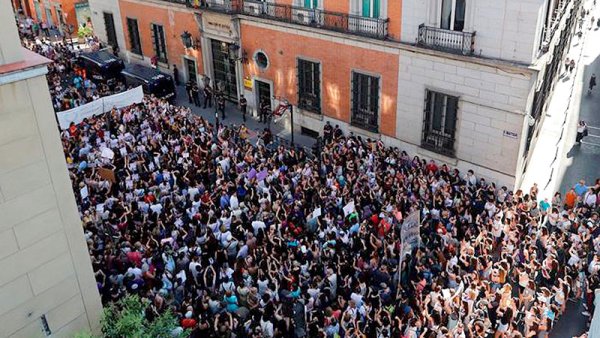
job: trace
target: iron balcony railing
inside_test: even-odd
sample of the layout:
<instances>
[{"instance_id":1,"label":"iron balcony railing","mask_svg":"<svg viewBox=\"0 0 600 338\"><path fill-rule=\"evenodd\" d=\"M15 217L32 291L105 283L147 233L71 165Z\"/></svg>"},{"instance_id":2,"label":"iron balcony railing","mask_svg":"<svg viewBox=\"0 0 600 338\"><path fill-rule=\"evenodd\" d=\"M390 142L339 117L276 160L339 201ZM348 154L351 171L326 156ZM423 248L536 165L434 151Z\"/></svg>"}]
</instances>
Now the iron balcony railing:
<instances>
[{"instance_id":1,"label":"iron balcony railing","mask_svg":"<svg viewBox=\"0 0 600 338\"><path fill-rule=\"evenodd\" d=\"M168 0L174 2L181 2L186 3L188 7L202 9L231 14L240 13L242 8L242 0Z\"/></svg>"},{"instance_id":2,"label":"iron balcony railing","mask_svg":"<svg viewBox=\"0 0 600 338\"><path fill-rule=\"evenodd\" d=\"M432 27L421 24L419 27L417 44L421 46L454 53L460 53L464 55L470 55L474 53L475 32L467 32L455 31Z\"/></svg>"},{"instance_id":3,"label":"iron balcony railing","mask_svg":"<svg viewBox=\"0 0 600 338\"><path fill-rule=\"evenodd\" d=\"M428 150L445 155L450 157L454 157L455 153L454 149L454 145L455 141L454 136L440 132L435 130L431 130L426 128L423 132L421 147Z\"/></svg>"},{"instance_id":4,"label":"iron balcony railing","mask_svg":"<svg viewBox=\"0 0 600 338\"><path fill-rule=\"evenodd\" d=\"M244 0L243 5L243 13L247 15L266 18L308 26L379 39L386 39L388 35L388 19L373 18L343 13L327 11L318 9L311 9L302 7L248 0Z\"/></svg>"}]
</instances>

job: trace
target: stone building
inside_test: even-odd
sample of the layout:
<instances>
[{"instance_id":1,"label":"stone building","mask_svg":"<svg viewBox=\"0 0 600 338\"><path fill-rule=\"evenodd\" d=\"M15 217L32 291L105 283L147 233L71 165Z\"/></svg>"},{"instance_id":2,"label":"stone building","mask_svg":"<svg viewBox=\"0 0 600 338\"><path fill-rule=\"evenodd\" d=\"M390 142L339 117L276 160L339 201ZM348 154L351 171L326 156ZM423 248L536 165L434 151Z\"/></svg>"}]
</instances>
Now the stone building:
<instances>
[{"instance_id":1,"label":"stone building","mask_svg":"<svg viewBox=\"0 0 600 338\"><path fill-rule=\"evenodd\" d=\"M72 337L75 331L97 329L102 308L66 164L46 79L48 60L21 47L14 21L10 2L0 0L0 21L5 23L0 32L0 132L0 337Z\"/></svg>"},{"instance_id":2,"label":"stone building","mask_svg":"<svg viewBox=\"0 0 600 338\"><path fill-rule=\"evenodd\" d=\"M405 0L401 1L377 0L118 0L125 40L124 54L129 61L147 63L156 58L159 68L168 71L176 64L184 78L221 87L230 101L236 102L242 94L254 110L263 99L275 108L282 100L291 103L295 110L295 122L301 132L317 136L327 120L349 132L397 145L411 154L456 166L462 170L473 169L480 176L512 187L519 185L543 119L543 113L580 14L581 0Z\"/></svg>"}]
</instances>

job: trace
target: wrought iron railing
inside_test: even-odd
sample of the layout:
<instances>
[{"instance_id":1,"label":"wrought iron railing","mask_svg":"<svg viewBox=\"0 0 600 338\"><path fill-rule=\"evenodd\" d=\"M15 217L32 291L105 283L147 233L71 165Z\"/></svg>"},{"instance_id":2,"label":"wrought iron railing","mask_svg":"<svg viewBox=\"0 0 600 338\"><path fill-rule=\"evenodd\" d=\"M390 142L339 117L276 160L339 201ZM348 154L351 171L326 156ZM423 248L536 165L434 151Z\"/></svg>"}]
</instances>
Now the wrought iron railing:
<instances>
[{"instance_id":1,"label":"wrought iron railing","mask_svg":"<svg viewBox=\"0 0 600 338\"><path fill-rule=\"evenodd\" d=\"M421 145L422 148L451 157L453 157L455 152L454 149L455 137L435 130L432 130L424 127L423 131L423 135Z\"/></svg>"},{"instance_id":2,"label":"wrought iron railing","mask_svg":"<svg viewBox=\"0 0 600 338\"><path fill-rule=\"evenodd\" d=\"M169 0L167 1L175 2L186 3L188 7L209 10L218 12L229 13L240 13L242 10L242 0Z\"/></svg>"},{"instance_id":3,"label":"wrought iron railing","mask_svg":"<svg viewBox=\"0 0 600 338\"><path fill-rule=\"evenodd\" d=\"M419 26L418 37L418 45L431 48L456 53L460 53L464 55L470 55L474 53L475 32L467 32L455 31L432 27L422 24Z\"/></svg>"},{"instance_id":4,"label":"wrought iron railing","mask_svg":"<svg viewBox=\"0 0 600 338\"><path fill-rule=\"evenodd\" d=\"M243 7L243 13L247 15L261 17L308 26L379 39L386 39L388 35L388 19L373 18L343 13L280 4L268 3L251 0L244 0Z\"/></svg>"}]
</instances>

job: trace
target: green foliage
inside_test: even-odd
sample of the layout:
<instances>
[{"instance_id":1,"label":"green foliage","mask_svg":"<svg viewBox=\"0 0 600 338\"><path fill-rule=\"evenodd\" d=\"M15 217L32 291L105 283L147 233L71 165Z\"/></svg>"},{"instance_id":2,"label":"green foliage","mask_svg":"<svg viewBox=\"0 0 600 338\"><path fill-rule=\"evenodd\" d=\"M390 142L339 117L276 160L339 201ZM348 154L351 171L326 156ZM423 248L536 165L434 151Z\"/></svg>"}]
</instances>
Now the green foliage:
<instances>
[{"instance_id":1,"label":"green foliage","mask_svg":"<svg viewBox=\"0 0 600 338\"><path fill-rule=\"evenodd\" d=\"M93 32L92 28L86 25L81 25L83 26L79 26L77 34L79 38L84 38L92 35L93 33Z\"/></svg>"},{"instance_id":2,"label":"green foliage","mask_svg":"<svg viewBox=\"0 0 600 338\"><path fill-rule=\"evenodd\" d=\"M172 336L172 332L178 325L178 321L175 315L170 311L165 312L151 322L145 319L145 313L146 305L139 297L130 295L104 309L103 317L101 320L102 333L104 338L119 338L123 337L138 338L166 338ZM182 337L188 336L186 331L179 336Z\"/></svg>"}]
</instances>

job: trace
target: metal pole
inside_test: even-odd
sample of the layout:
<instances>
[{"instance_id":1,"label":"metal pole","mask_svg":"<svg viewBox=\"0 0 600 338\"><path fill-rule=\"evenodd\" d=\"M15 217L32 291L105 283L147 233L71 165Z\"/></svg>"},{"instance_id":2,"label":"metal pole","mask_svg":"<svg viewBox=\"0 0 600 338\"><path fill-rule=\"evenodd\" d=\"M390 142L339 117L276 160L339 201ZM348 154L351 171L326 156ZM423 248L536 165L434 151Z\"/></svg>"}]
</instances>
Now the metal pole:
<instances>
[{"instance_id":1,"label":"metal pole","mask_svg":"<svg viewBox=\"0 0 600 338\"><path fill-rule=\"evenodd\" d=\"M294 146L294 115L293 106L291 103L289 106L290 110L291 120L291 145Z\"/></svg>"}]
</instances>

